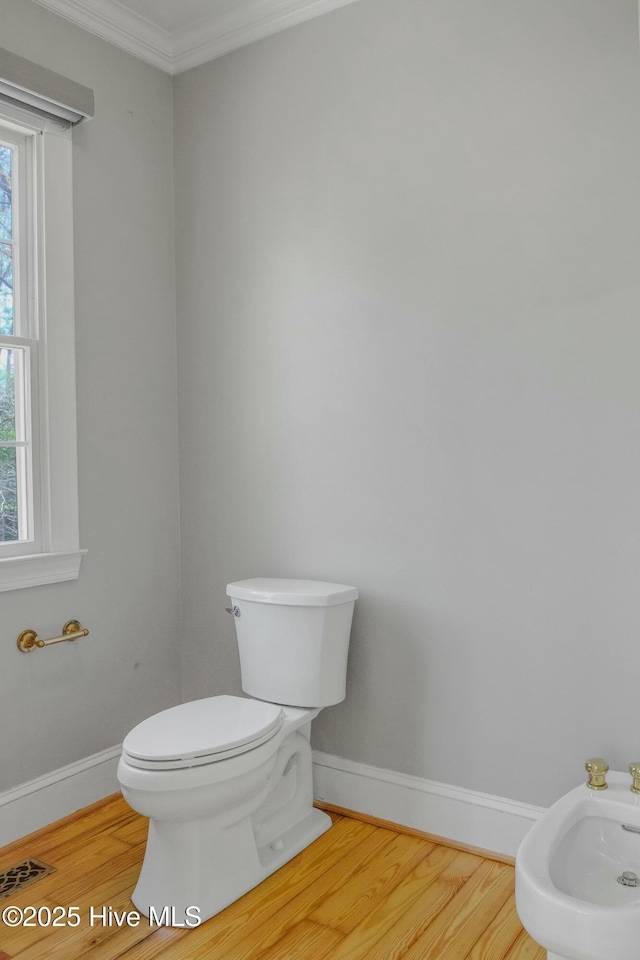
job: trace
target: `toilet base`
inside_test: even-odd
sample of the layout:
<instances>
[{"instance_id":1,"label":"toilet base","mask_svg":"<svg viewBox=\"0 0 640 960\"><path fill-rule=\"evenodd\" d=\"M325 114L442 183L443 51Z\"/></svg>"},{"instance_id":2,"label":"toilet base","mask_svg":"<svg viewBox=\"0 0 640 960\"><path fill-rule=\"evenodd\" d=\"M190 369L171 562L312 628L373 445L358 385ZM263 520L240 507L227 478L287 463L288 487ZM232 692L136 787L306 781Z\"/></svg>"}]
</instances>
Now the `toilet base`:
<instances>
[{"instance_id":1,"label":"toilet base","mask_svg":"<svg viewBox=\"0 0 640 960\"><path fill-rule=\"evenodd\" d=\"M288 727L281 728L281 737L265 743L248 753L208 766L156 772L132 767L121 757L118 773L124 796L134 809L150 818L145 856L132 900L136 907L152 924L191 928L199 925L255 887L329 829L332 822L329 816L313 806L312 762L310 742L298 728L308 717L308 711L290 712Z\"/></svg>"},{"instance_id":2,"label":"toilet base","mask_svg":"<svg viewBox=\"0 0 640 960\"><path fill-rule=\"evenodd\" d=\"M547 951L547 960L575 960L575 957L569 957L561 955ZM604 957L603 960L607 960Z\"/></svg>"},{"instance_id":3,"label":"toilet base","mask_svg":"<svg viewBox=\"0 0 640 960\"><path fill-rule=\"evenodd\" d=\"M172 840L184 850L189 846L195 856L175 858L171 872L164 870L153 852L167 847L166 842L159 846L154 833L158 827L150 821L146 856L138 882L132 896L132 901L137 910L155 924L191 928L212 917L255 887L299 853L331 827L332 821L328 815L312 807L306 817L261 848L255 846L253 830L248 819L227 830L210 832L206 823L203 830L195 823L174 824ZM212 869L208 853L214 851L220 870Z\"/></svg>"},{"instance_id":4,"label":"toilet base","mask_svg":"<svg viewBox=\"0 0 640 960\"><path fill-rule=\"evenodd\" d=\"M145 857L132 900L137 910L155 924L190 928L210 918L252 889L290 860L331 827L332 821L328 815L312 806L310 771L310 748L307 740L295 733L282 752L283 762L291 755L302 769L293 797L272 810L266 805L261 808L266 817L258 822L251 816L244 816L231 825L223 826L217 817L192 820L150 820ZM281 788L286 789L288 777L282 777Z\"/></svg>"}]
</instances>

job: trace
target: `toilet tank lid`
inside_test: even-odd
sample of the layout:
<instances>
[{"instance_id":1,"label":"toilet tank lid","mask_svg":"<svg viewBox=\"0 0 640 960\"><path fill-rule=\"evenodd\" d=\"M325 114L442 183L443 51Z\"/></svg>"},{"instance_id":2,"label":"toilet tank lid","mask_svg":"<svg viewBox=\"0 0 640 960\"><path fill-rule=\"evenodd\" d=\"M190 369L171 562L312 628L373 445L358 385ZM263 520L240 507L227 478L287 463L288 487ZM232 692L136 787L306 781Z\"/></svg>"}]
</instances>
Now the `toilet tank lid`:
<instances>
[{"instance_id":1,"label":"toilet tank lid","mask_svg":"<svg viewBox=\"0 0 640 960\"><path fill-rule=\"evenodd\" d=\"M232 599L291 606L330 606L355 601L358 597L358 590L352 586L321 581L277 578L254 578L227 584L226 594Z\"/></svg>"}]
</instances>

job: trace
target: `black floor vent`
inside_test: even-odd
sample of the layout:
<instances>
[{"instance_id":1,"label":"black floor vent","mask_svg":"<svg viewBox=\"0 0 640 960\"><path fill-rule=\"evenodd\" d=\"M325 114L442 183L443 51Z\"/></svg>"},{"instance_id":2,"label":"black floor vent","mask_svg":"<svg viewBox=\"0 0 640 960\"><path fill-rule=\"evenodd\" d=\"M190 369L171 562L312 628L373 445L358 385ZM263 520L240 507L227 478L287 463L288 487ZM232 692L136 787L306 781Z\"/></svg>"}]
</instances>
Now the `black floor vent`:
<instances>
[{"instance_id":1,"label":"black floor vent","mask_svg":"<svg viewBox=\"0 0 640 960\"><path fill-rule=\"evenodd\" d=\"M30 858L0 873L0 900L20 890L55 871L55 868L33 858Z\"/></svg>"}]
</instances>

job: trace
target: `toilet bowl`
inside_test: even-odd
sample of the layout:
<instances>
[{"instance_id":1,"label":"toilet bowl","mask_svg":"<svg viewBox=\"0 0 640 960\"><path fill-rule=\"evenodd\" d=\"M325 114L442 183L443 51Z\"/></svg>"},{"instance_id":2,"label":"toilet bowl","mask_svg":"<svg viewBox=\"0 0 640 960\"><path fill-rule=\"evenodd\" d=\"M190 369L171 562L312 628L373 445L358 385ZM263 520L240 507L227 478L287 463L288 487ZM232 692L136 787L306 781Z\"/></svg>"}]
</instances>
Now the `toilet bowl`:
<instances>
[{"instance_id":1,"label":"toilet bowl","mask_svg":"<svg viewBox=\"0 0 640 960\"><path fill-rule=\"evenodd\" d=\"M308 738L308 725L319 711L280 707L236 697L219 696L174 707L143 722L126 737L117 773L123 795L132 808L151 819L144 863L132 900L137 909L148 917L152 906L156 917L165 914L168 906L173 925L188 924L194 915L202 921L220 911L290 859L330 827L330 817L313 807L311 750ZM256 719L255 740L234 744L232 733L220 734L244 718L246 731ZM196 722L198 756L194 756L194 741L188 737L186 722ZM162 749L161 731L174 732L172 750ZM209 728L217 735L210 754L202 733ZM180 756L177 732L182 728L185 736ZM269 732L259 727L264 713ZM274 708L272 717L260 708Z\"/></svg>"},{"instance_id":2,"label":"toilet bowl","mask_svg":"<svg viewBox=\"0 0 640 960\"><path fill-rule=\"evenodd\" d=\"M259 579L228 585L240 649L243 690L252 697L216 696L174 706L143 721L125 737L117 774L124 797L132 808L150 819L144 863L131 900L141 914L177 926L190 926L209 918L262 881L332 826L330 817L313 806L312 761L309 726L321 709L344 698L347 650L356 591L352 587L313 581Z\"/></svg>"},{"instance_id":3,"label":"toilet bowl","mask_svg":"<svg viewBox=\"0 0 640 960\"><path fill-rule=\"evenodd\" d=\"M625 960L638 955L640 948L640 796L629 789L629 776L610 771L608 790L592 791L584 784L574 789L549 808L528 832L521 844L516 857L516 907L523 926L535 941L548 950L548 960Z\"/></svg>"}]
</instances>

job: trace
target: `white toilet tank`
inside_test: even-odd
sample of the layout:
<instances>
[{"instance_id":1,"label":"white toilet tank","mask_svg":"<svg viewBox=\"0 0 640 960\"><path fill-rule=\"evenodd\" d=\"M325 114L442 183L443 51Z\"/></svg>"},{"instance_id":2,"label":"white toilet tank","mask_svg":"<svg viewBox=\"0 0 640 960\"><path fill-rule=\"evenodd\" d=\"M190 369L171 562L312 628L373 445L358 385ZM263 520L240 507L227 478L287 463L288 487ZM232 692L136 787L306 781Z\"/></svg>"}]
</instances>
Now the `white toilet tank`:
<instances>
[{"instance_id":1,"label":"white toilet tank","mask_svg":"<svg viewBox=\"0 0 640 960\"><path fill-rule=\"evenodd\" d=\"M257 578L228 584L226 592L233 604L242 675L242 688L248 695L271 702L298 707L323 707L340 702L345 698L347 658L353 612L358 593L356 588L345 585L308 580Z\"/></svg>"}]
</instances>

